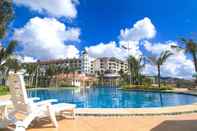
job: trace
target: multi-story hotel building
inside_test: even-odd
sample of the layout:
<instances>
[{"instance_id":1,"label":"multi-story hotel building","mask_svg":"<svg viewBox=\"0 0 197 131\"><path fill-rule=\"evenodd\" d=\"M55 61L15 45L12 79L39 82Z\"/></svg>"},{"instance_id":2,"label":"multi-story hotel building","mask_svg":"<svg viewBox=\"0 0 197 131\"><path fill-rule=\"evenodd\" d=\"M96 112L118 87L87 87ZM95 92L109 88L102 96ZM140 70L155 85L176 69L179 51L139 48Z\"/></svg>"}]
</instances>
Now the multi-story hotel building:
<instances>
[{"instance_id":1,"label":"multi-story hotel building","mask_svg":"<svg viewBox=\"0 0 197 131\"><path fill-rule=\"evenodd\" d=\"M128 71L128 65L126 61L123 61L118 59L114 57L107 57L97 58L93 60L90 58L87 52L85 50L79 58L67 59L49 60L41 61L37 61L36 64L38 64L39 64L40 68L40 74L45 74L47 68L51 65L58 67L68 67L76 70L75 80L74 80L71 78L70 83L72 83L76 81L78 82L81 81L81 78L76 76L82 75L86 76L88 81L89 77L95 76L95 78L100 75L102 75L107 81L108 82L115 79L116 81L120 77L119 73L121 71L125 73ZM29 64L35 64L35 63L26 63ZM70 78L66 78L66 80L70 79ZM68 76L70 75L66 75L64 76ZM75 84L73 85L77 85L79 84ZM80 80L78 79L79 78L80 78Z\"/></svg>"},{"instance_id":2,"label":"multi-story hotel building","mask_svg":"<svg viewBox=\"0 0 197 131\"><path fill-rule=\"evenodd\" d=\"M94 73L106 74L108 73L115 74L119 74L120 71L127 72L128 68L128 66L127 62L120 60L114 57L105 57L101 58L98 58L92 62L93 69Z\"/></svg>"},{"instance_id":3,"label":"multi-story hotel building","mask_svg":"<svg viewBox=\"0 0 197 131\"><path fill-rule=\"evenodd\" d=\"M86 50L82 53L81 60L80 58L81 62L81 72L85 74L91 74L93 72L91 66L91 60Z\"/></svg>"},{"instance_id":4,"label":"multi-story hotel building","mask_svg":"<svg viewBox=\"0 0 197 131\"><path fill-rule=\"evenodd\" d=\"M107 57L97 58L93 60L91 60L87 52L88 51L84 51L80 57L79 58L67 59L50 60L40 61L37 62L43 70L48 68L49 65L53 65L61 67L68 67L73 68L79 71L80 73L90 75L95 75L99 73L100 74L106 74L110 73L113 74L117 74L121 71L123 72L127 72L128 68L128 65L126 61L123 61L118 59L114 57Z\"/></svg>"}]
</instances>

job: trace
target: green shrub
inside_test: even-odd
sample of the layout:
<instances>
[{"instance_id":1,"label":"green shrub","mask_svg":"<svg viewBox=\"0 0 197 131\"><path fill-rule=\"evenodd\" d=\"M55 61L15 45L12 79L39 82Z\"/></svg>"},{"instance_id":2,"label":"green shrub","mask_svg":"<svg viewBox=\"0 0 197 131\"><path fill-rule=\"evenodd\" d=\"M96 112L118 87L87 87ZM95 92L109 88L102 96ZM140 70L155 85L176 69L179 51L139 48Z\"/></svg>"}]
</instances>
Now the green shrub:
<instances>
[{"instance_id":1,"label":"green shrub","mask_svg":"<svg viewBox=\"0 0 197 131\"><path fill-rule=\"evenodd\" d=\"M150 88L152 84L152 80L149 78L144 78L143 82L145 87L149 88L149 86Z\"/></svg>"},{"instance_id":2,"label":"green shrub","mask_svg":"<svg viewBox=\"0 0 197 131\"><path fill-rule=\"evenodd\" d=\"M0 86L0 95L7 95L9 92L9 88L5 86L1 85Z\"/></svg>"},{"instance_id":3,"label":"green shrub","mask_svg":"<svg viewBox=\"0 0 197 131\"><path fill-rule=\"evenodd\" d=\"M173 90L174 87L169 85L162 85L160 88L160 90Z\"/></svg>"},{"instance_id":4,"label":"green shrub","mask_svg":"<svg viewBox=\"0 0 197 131\"><path fill-rule=\"evenodd\" d=\"M70 84L67 83L69 82L61 81L58 83L59 88L60 87L77 87L75 86L74 86Z\"/></svg>"},{"instance_id":5,"label":"green shrub","mask_svg":"<svg viewBox=\"0 0 197 131\"><path fill-rule=\"evenodd\" d=\"M122 88L127 89L135 89L140 88L138 89L145 88L145 86L143 85L132 85L134 84L130 85L129 84L127 85L123 85Z\"/></svg>"},{"instance_id":6,"label":"green shrub","mask_svg":"<svg viewBox=\"0 0 197 131\"><path fill-rule=\"evenodd\" d=\"M162 90L173 90L174 87L169 85L162 85L161 88L155 87L150 86L152 85L148 86L150 85L146 86L148 85L125 85L121 86L122 88L123 89L131 89L136 90L134 89L139 90L157 90L155 91L159 90L157 91Z\"/></svg>"},{"instance_id":7,"label":"green shrub","mask_svg":"<svg viewBox=\"0 0 197 131\"><path fill-rule=\"evenodd\" d=\"M66 84L60 84L59 87L75 87L77 86Z\"/></svg>"}]
</instances>

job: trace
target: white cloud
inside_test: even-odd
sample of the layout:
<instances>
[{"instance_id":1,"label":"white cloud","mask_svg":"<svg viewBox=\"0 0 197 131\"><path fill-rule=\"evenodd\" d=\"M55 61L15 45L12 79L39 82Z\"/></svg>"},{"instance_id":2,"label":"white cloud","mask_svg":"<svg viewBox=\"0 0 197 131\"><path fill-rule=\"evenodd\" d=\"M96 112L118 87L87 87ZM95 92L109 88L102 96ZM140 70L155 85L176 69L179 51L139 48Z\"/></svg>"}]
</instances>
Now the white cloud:
<instances>
[{"instance_id":1,"label":"white cloud","mask_svg":"<svg viewBox=\"0 0 197 131\"><path fill-rule=\"evenodd\" d=\"M42 18L44 19L37 17L30 19L30 20L23 28L17 29L16 28L14 36L17 41L19 41L19 46L21 46L23 50L19 52L25 55L36 58L37 59L53 59L69 57L68 58L78 57L79 53L78 49L73 45L65 45L65 43L63 42L70 41L79 41L80 29L76 28L66 28L64 24L52 18Z\"/></svg>"},{"instance_id":2,"label":"white cloud","mask_svg":"<svg viewBox=\"0 0 197 131\"><path fill-rule=\"evenodd\" d=\"M142 53L140 50L140 40L148 39L152 38L156 35L156 31L154 26L149 18L145 17L144 19L138 21L134 24L132 28L128 29L128 28L120 30L120 40L118 43L118 44L112 41L113 42L105 43L100 43L97 45L86 47L88 51L92 57L112 57L112 56L117 58L124 59L129 56L128 55L128 54L137 57L138 57L143 54ZM127 48L127 49L122 48L123 46Z\"/></svg>"},{"instance_id":3,"label":"white cloud","mask_svg":"<svg viewBox=\"0 0 197 131\"><path fill-rule=\"evenodd\" d=\"M194 66L192 60L188 58L187 57L184 53L184 51L181 51L177 52L177 51L172 49L171 46L172 45L177 45L177 43L172 41L170 41L163 43L151 43L147 41L145 41L144 44L145 49L150 52L154 55L159 55L162 51L166 50L170 50L174 55L169 58L166 62L161 68L161 75L164 76L174 77L190 79L192 78L192 74L194 73ZM157 73L157 71L155 67L149 64L148 64L145 69L144 72L146 74L152 75Z\"/></svg>"},{"instance_id":4,"label":"white cloud","mask_svg":"<svg viewBox=\"0 0 197 131\"><path fill-rule=\"evenodd\" d=\"M45 12L52 16L56 17L60 17L75 18L77 15L76 5L79 3L78 0L14 0L14 2L16 5L20 5L25 6L30 8L31 10L40 12L41 13Z\"/></svg>"},{"instance_id":5,"label":"white cloud","mask_svg":"<svg viewBox=\"0 0 197 131\"><path fill-rule=\"evenodd\" d=\"M138 21L134 24L132 28L121 29L120 34L120 39L124 41L139 41L145 39L149 39L155 37L156 33L156 31L155 26L154 26L149 18L145 17L144 19Z\"/></svg>"},{"instance_id":6,"label":"white cloud","mask_svg":"<svg viewBox=\"0 0 197 131\"><path fill-rule=\"evenodd\" d=\"M102 57L112 57L123 58L121 57L125 55L123 53L122 55L122 50L118 47L117 46L116 42L112 41L113 42L106 43L108 44L102 43L88 47L86 47L86 49L91 57L95 58Z\"/></svg>"},{"instance_id":7,"label":"white cloud","mask_svg":"<svg viewBox=\"0 0 197 131\"><path fill-rule=\"evenodd\" d=\"M124 60L128 57L128 52L129 54L129 55L133 55L133 56L138 57L143 54L142 53L139 49L138 43L133 43L133 41L120 41L119 46L116 42L112 41L108 43L102 43L88 47L86 47L86 49L91 57L93 58L106 57L114 57ZM129 45L129 47L132 48L128 51L127 49L122 48L122 45Z\"/></svg>"},{"instance_id":8,"label":"white cloud","mask_svg":"<svg viewBox=\"0 0 197 131\"><path fill-rule=\"evenodd\" d=\"M120 46L120 47L124 47L128 48L126 49L121 50L124 51L122 53L126 52L127 55L125 56L128 57L128 54L133 56L137 58L142 55L142 53L140 49L140 45L138 41L121 41L119 42Z\"/></svg>"},{"instance_id":9,"label":"white cloud","mask_svg":"<svg viewBox=\"0 0 197 131\"><path fill-rule=\"evenodd\" d=\"M165 50L169 50L174 52L174 50L170 47L173 45L178 45L177 42L172 41L168 41L164 43L154 43L154 44L148 41L143 41L144 48L148 51L153 54L158 55L163 51Z\"/></svg>"}]
</instances>

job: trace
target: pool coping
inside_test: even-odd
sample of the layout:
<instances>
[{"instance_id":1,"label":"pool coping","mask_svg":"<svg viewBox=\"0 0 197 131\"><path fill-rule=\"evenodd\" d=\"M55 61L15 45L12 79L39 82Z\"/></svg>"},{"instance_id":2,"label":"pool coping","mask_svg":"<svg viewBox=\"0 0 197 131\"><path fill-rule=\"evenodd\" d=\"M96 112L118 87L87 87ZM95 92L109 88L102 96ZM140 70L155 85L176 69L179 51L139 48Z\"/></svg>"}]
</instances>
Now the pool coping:
<instances>
[{"instance_id":1,"label":"pool coping","mask_svg":"<svg viewBox=\"0 0 197 131\"><path fill-rule=\"evenodd\" d=\"M76 111L76 115L79 116L114 116L154 116L171 115L179 115L190 114L197 113L197 104L193 104L191 105L175 106L171 107L167 107L149 108L77 108Z\"/></svg>"}]
</instances>

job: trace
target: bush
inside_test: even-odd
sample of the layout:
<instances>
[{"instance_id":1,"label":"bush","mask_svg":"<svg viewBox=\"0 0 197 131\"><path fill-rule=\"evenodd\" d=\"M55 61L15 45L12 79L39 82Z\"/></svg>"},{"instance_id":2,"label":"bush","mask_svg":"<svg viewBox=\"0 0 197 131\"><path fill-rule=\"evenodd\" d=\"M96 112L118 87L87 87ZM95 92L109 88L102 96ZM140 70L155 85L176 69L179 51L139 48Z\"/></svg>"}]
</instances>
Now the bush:
<instances>
[{"instance_id":1,"label":"bush","mask_svg":"<svg viewBox=\"0 0 197 131\"><path fill-rule=\"evenodd\" d=\"M163 90L173 90L174 87L169 85L163 85L158 89Z\"/></svg>"},{"instance_id":2,"label":"bush","mask_svg":"<svg viewBox=\"0 0 197 131\"><path fill-rule=\"evenodd\" d=\"M69 84L68 83L64 81L60 81L58 85L60 87L76 87L76 86Z\"/></svg>"},{"instance_id":3,"label":"bush","mask_svg":"<svg viewBox=\"0 0 197 131\"><path fill-rule=\"evenodd\" d=\"M146 88L147 86L147 88L151 87L152 83L152 80L149 78L144 78L143 82Z\"/></svg>"},{"instance_id":4,"label":"bush","mask_svg":"<svg viewBox=\"0 0 197 131\"><path fill-rule=\"evenodd\" d=\"M0 96L3 95L7 95L9 92L9 88L5 86L1 85L0 86Z\"/></svg>"},{"instance_id":5,"label":"bush","mask_svg":"<svg viewBox=\"0 0 197 131\"><path fill-rule=\"evenodd\" d=\"M143 85L132 85L134 84L130 85L129 84L127 85L123 85L122 88L127 89L138 89L145 88L145 86Z\"/></svg>"},{"instance_id":6,"label":"bush","mask_svg":"<svg viewBox=\"0 0 197 131\"><path fill-rule=\"evenodd\" d=\"M161 88L155 87L144 85L125 85L120 87L122 87L122 89L126 89L141 90L157 90L155 91L159 90L157 91L162 90L173 90L174 87L169 85L162 85Z\"/></svg>"},{"instance_id":7,"label":"bush","mask_svg":"<svg viewBox=\"0 0 197 131\"><path fill-rule=\"evenodd\" d=\"M59 87L75 87L77 86L66 84L60 84Z\"/></svg>"}]
</instances>

